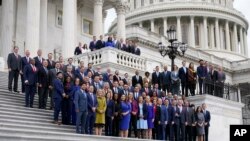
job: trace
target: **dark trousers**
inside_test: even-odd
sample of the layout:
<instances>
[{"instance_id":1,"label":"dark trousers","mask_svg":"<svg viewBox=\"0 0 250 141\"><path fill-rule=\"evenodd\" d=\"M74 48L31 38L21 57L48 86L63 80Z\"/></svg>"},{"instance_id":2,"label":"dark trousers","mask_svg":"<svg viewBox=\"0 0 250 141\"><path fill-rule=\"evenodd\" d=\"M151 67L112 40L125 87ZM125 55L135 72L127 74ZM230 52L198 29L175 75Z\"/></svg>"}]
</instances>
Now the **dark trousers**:
<instances>
[{"instance_id":1,"label":"dark trousers","mask_svg":"<svg viewBox=\"0 0 250 141\"><path fill-rule=\"evenodd\" d=\"M216 82L215 91L215 96L222 97L223 97L224 91L224 83L222 83L218 82L217 84Z\"/></svg>"},{"instance_id":2,"label":"dark trousers","mask_svg":"<svg viewBox=\"0 0 250 141\"><path fill-rule=\"evenodd\" d=\"M178 132L177 137L179 134L180 141L185 141L185 127L186 129L185 124L180 124L179 126L180 130L179 131L181 132Z\"/></svg>"},{"instance_id":3,"label":"dark trousers","mask_svg":"<svg viewBox=\"0 0 250 141\"><path fill-rule=\"evenodd\" d=\"M203 89L204 85L203 87L204 83L204 79L200 79L200 77L198 81L199 81L199 93L200 95L203 94Z\"/></svg>"},{"instance_id":4,"label":"dark trousers","mask_svg":"<svg viewBox=\"0 0 250 141\"><path fill-rule=\"evenodd\" d=\"M77 115L76 114L74 101L70 100L71 114L71 123L72 125L76 125L76 121ZM85 120L86 120L86 119L85 118Z\"/></svg>"},{"instance_id":5,"label":"dark trousers","mask_svg":"<svg viewBox=\"0 0 250 141\"><path fill-rule=\"evenodd\" d=\"M196 141L196 126L192 126L192 141Z\"/></svg>"},{"instance_id":6,"label":"dark trousers","mask_svg":"<svg viewBox=\"0 0 250 141\"><path fill-rule=\"evenodd\" d=\"M119 124L120 120L119 122L119 116L114 116L113 125L113 132L112 130L113 136L114 136L118 137L119 135Z\"/></svg>"},{"instance_id":7,"label":"dark trousers","mask_svg":"<svg viewBox=\"0 0 250 141\"><path fill-rule=\"evenodd\" d=\"M24 83L25 79L24 81L24 75L22 73L21 77L22 87L22 91L21 89L22 93L25 93L25 81Z\"/></svg>"},{"instance_id":8,"label":"dark trousers","mask_svg":"<svg viewBox=\"0 0 250 141\"><path fill-rule=\"evenodd\" d=\"M60 111L61 113L62 103L62 99L58 98L56 99L54 99L55 104L54 111L54 121L58 121L59 115Z\"/></svg>"},{"instance_id":9,"label":"dark trousers","mask_svg":"<svg viewBox=\"0 0 250 141\"><path fill-rule=\"evenodd\" d=\"M128 136L131 137L132 129L132 127L134 132L135 138L138 137L137 130L137 116L136 115L132 115L131 113L131 118L130 123Z\"/></svg>"},{"instance_id":10,"label":"dark trousers","mask_svg":"<svg viewBox=\"0 0 250 141\"><path fill-rule=\"evenodd\" d=\"M175 124L173 125L169 125L171 126L170 129L170 141L175 141L173 140L178 141L180 140L179 131L180 133L180 127L179 129L180 126Z\"/></svg>"},{"instance_id":11,"label":"dark trousers","mask_svg":"<svg viewBox=\"0 0 250 141\"><path fill-rule=\"evenodd\" d=\"M81 112L77 112L76 115L77 115L76 122L76 133L79 133L84 134L85 132L85 128L84 130L86 123L87 115L87 111L79 111ZM80 127L80 123L81 125L81 130Z\"/></svg>"},{"instance_id":12,"label":"dark trousers","mask_svg":"<svg viewBox=\"0 0 250 141\"><path fill-rule=\"evenodd\" d=\"M167 92L167 93L171 92L170 89L171 85L169 84L164 84L163 87L163 91Z\"/></svg>"},{"instance_id":13,"label":"dark trousers","mask_svg":"<svg viewBox=\"0 0 250 141\"><path fill-rule=\"evenodd\" d=\"M185 140L188 141L192 141L193 136L192 131L192 126L188 126L190 125L186 126L186 130L185 134L186 132L185 136Z\"/></svg>"},{"instance_id":14,"label":"dark trousers","mask_svg":"<svg viewBox=\"0 0 250 141\"><path fill-rule=\"evenodd\" d=\"M12 91L12 84L14 78L14 86L13 91L15 91L16 93L18 86L18 81L19 71L17 70L13 70L9 71L8 86L8 90Z\"/></svg>"},{"instance_id":15,"label":"dark trousers","mask_svg":"<svg viewBox=\"0 0 250 141\"><path fill-rule=\"evenodd\" d=\"M35 87L37 86L33 85L26 85L25 88L25 106L28 107L28 106L33 107L33 104L35 92Z\"/></svg>"},{"instance_id":16,"label":"dark trousers","mask_svg":"<svg viewBox=\"0 0 250 141\"><path fill-rule=\"evenodd\" d=\"M186 82L185 83L181 83L182 95L186 95L184 96L188 97L188 86Z\"/></svg>"},{"instance_id":17,"label":"dark trousers","mask_svg":"<svg viewBox=\"0 0 250 141\"><path fill-rule=\"evenodd\" d=\"M204 141L208 141L209 129L209 127L207 126L205 126L205 130Z\"/></svg>"},{"instance_id":18,"label":"dark trousers","mask_svg":"<svg viewBox=\"0 0 250 141\"><path fill-rule=\"evenodd\" d=\"M86 134L90 134L91 136L93 133L93 129L96 117L96 114L94 113L90 113L92 114L88 114L86 121L86 123L85 130Z\"/></svg>"},{"instance_id":19,"label":"dark trousers","mask_svg":"<svg viewBox=\"0 0 250 141\"><path fill-rule=\"evenodd\" d=\"M167 124L166 127L165 139L168 140L170 140L170 124Z\"/></svg>"},{"instance_id":20,"label":"dark trousers","mask_svg":"<svg viewBox=\"0 0 250 141\"><path fill-rule=\"evenodd\" d=\"M112 117L108 116L106 116L105 119L105 136L112 136L113 135L112 132L113 122Z\"/></svg>"},{"instance_id":21,"label":"dark trousers","mask_svg":"<svg viewBox=\"0 0 250 141\"><path fill-rule=\"evenodd\" d=\"M50 109L53 109L54 108L54 104L53 93L53 89L49 89L48 93L49 91L50 103Z\"/></svg>"},{"instance_id":22,"label":"dark trousers","mask_svg":"<svg viewBox=\"0 0 250 141\"><path fill-rule=\"evenodd\" d=\"M71 118L70 120L71 114L70 100L65 98L64 98L62 102L62 123L68 125L70 124Z\"/></svg>"},{"instance_id":23,"label":"dark trousers","mask_svg":"<svg viewBox=\"0 0 250 141\"><path fill-rule=\"evenodd\" d=\"M191 83L187 86L189 86L189 90L191 95L194 96L195 94L196 84L191 84Z\"/></svg>"},{"instance_id":24,"label":"dark trousers","mask_svg":"<svg viewBox=\"0 0 250 141\"><path fill-rule=\"evenodd\" d=\"M165 140L166 138L165 137L166 129L166 125L162 124L160 124L160 126L159 124L157 128L158 134L159 134L157 139L160 140Z\"/></svg>"},{"instance_id":25,"label":"dark trousers","mask_svg":"<svg viewBox=\"0 0 250 141\"><path fill-rule=\"evenodd\" d=\"M38 89L39 103L39 108L45 109L46 107L47 100L48 96L48 87L39 87Z\"/></svg>"},{"instance_id":26,"label":"dark trousers","mask_svg":"<svg viewBox=\"0 0 250 141\"><path fill-rule=\"evenodd\" d=\"M180 94L180 90L179 86L180 88L180 83L177 82L177 83L172 84L171 87L172 91L171 89L173 95L179 95Z\"/></svg>"}]
</instances>

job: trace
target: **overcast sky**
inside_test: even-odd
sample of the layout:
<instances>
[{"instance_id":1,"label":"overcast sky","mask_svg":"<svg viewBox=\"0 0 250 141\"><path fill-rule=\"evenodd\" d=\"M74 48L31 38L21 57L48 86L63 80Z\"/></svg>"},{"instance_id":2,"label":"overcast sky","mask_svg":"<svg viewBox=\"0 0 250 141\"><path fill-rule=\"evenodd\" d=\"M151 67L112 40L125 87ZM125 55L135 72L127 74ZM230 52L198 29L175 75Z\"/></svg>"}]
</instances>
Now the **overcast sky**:
<instances>
[{"instance_id":1,"label":"overcast sky","mask_svg":"<svg viewBox=\"0 0 250 141\"><path fill-rule=\"evenodd\" d=\"M250 13L249 2L248 4L249 0L235 0L234 5L235 9L236 9L241 12L243 13L243 16L244 14L246 18L250 23ZM105 33L107 32L109 27L114 19L116 18L116 14L114 9L110 9L109 11L108 9L108 14L105 21ZM248 46L249 56L250 54L250 35L249 33L247 38L248 40ZM250 30L248 28L248 34Z\"/></svg>"}]
</instances>

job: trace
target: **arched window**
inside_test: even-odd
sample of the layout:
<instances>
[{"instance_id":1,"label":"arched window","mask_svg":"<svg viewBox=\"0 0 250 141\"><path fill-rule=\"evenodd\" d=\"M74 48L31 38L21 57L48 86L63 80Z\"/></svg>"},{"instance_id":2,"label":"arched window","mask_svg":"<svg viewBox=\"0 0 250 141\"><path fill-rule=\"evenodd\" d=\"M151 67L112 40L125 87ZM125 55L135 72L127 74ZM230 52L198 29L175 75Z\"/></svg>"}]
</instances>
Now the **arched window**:
<instances>
[{"instance_id":1,"label":"arched window","mask_svg":"<svg viewBox=\"0 0 250 141\"><path fill-rule=\"evenodd\" d=\"M159 30L159 34L163 36L164 36L164 32L165 32L162 25L161 27L160 25Z\"/></svg>"},{"instance_id":2,"label":"arched window","mask_svg":"<svg viewBox=\"0 0 250 141\"><path fill-rule=\"evenodd\" d=\"M199 46L200 44L200 39L199 36L200 38L199 33L199 26L197 25L195 25L195 46Z\"/></svg>"},{"instance_id":3,"label":"arched window","mask_svg":"<svg viewBox=\"0 0 250 141\"><path fill-rule=\"evenodd\" d=\"M187 24L183 24L181 27L182 33L182 42L187 43L188 43L188 25Z\"/></svg>"},{"instance_id":4,"label":"arched window","mask_svg":"<svg viewBox=\"0 0 250 141\"><path fill-rule=\"evenodd\" d=\"M144 0L141 0L141 6L142 6L146 5L144 4Z\"/></svg>"}]
</instances>

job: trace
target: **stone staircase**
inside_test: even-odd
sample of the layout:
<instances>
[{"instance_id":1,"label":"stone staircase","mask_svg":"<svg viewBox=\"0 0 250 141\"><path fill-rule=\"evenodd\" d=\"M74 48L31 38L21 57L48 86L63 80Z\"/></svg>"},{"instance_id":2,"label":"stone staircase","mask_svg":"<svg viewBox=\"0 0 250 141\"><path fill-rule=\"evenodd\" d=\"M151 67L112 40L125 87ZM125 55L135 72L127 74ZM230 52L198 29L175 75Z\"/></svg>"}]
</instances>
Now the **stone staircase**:
<instances>
[{"instance_id":1,"label":"stone staircase","mask_svg":"<svg viewBox=\"0 0 250 141\"><path fill-rule=\"evenodd\" d=\"M53 111L49 110L37 109L38 105L38 98L36 94L34 102L34 108L30 108L24 107L24 94L20 93L21 94L12 93L7 90L8 74L4 72L0 72L0 141L18 141L22 140L23 141L92 141L101 140L105 141L114 140L138 140L136 139L125 139L112 137L84 135L76 134L75 131L75 126L59 125L52 124Z\"/></svg>"}]
</instances>

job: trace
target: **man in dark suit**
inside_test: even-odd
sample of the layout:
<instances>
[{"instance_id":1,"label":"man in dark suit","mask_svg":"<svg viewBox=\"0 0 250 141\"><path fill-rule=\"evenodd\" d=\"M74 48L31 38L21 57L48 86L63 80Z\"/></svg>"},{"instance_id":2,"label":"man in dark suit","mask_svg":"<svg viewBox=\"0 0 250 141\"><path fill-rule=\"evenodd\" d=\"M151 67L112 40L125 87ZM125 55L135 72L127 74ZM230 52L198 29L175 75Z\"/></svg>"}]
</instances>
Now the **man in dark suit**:
<instances>
[{"instance_id":1,"label":"man in dark suit","mask_svg":"<svg viewBox=\"0 0 250 141\"><path fill-rule=\"evenodd\" d=\"M63 80L63 73L61 72L57 72L57 79L54 80L53 83L54 92L53 93L54 105L55 103L54 112L54 123L57 124L61 124L58 121L59 113L61 112L62 102L63 98L67 96L66 95L64 91Z\"/></svg>"},{"instance_id":2,"label":"man in dark suit","mask_svg":"<svg viewBox=\"0 0 250 141\"><path fill-rule=\"evenodd\" d=\"M80 69L80 71L75 73L75 77L80 79L81 82L85 81L84 80L85 74L84 76L85 68L83 65Z\"/></svg>"},{"instance_id":3,"label":"man in dark suit","mask_svg":"<svg viewBox=\"0 0 250 141\"><path fill-rule=\"evenodd\" d=\"M48 60L47 58L48 64L48 68L47 66L48 70L54 69L52 68L55 68L55 61L53 61L52 57L53 59L53 54L51 53L48 54Z\"/></svg>"},{"instance_id":4,"label":"man in dark suit","mask_svg":"<svg viewBox=\"0 0 250 141\"><path fill-rule=\"evenodd\" d=\"M30 65L27 65L25 66L23 74L24 74L25 90L25 107L29 107L33 108L33 104L35 92L38 78L37 77L38 68L35 67L35 61L34 59L30 59Z\"/></svg>"},{"instance_id":5,"label":"man in dark suit","mask_svg":"<svg viewBox=\"0 0 250 141\"><path fill-rule=\"evenodd\" d=\"M50 109L52 110L54 107L53 94L54 96L53 87L53 83L56 78L57 80L57 73L59 72L63 73L63 72L60 68L60 62L56 62L55 64L55 68L50 70L49 71L49 83L48 81L49 89L50 103Z\"/></svg>"},{"instance_id":6,"label":"man in dark suit","mask_svg":"<svg viewBox=\"0 0 250 141\"><path fill-rule=\"evenodd\" d=\"M93 36L93 41L91 41L89 47L91 51L97 50L96 49L96 36Z\"/></svg>"},{"instance_id":7,"label":"man in dark suit","mask_svg":"<svg viewBox=\"0 0 250 141\"><path fill-rule=\"evenodd\" d=\"M205 124L204 122L205 126L205 132L204 141L208 141L209 130L211 117L210 113L207 109L206 111L207 107L207 106L204 102L202 105L202 110L204 114L205 120Z\"/></svg>"},{"instance_id":8,"label":"man in dark suit","mask_svg":"<svg viewBox=\"0 0 250 141\"><path fill-rule=\"evenodd\" d=\"M142 78L139 74L139 71L137 70L136 69L135 74L132 78L132 86L135 87L137 83L138 85L138 82L141 86L142 87L143 87L143 83Z\"/></svg>"},{"instance_id":9,"label":"man in dark suit","mask_svg":"<svg viewBox=\"0 0 250 141\"><path fill-rule=\"evenodd\" d=\"M158 98L157 103L158 101L158 105L156 111L155 118L157 125L158 136L157 139L160 140L166 140L166 130L165 132L166 128L167 123L168 125L169 120L169 116L168 111L165 105L162 104L162 99L160 98Z\"/></svg>"},{"instance_id":10,"label":"man in dark suit","mask_svg":"<svg viewBox=\"0 0 250 141\"><path fill-rule=\"evenodd\" d=\"M94 93L98 92L97 91L97 90L102 89L102 85L101 87L99 80L100 82L100 78L99 75L95 75L94 78L94 80L91 85L94 87Z\"/></svg>"},{"instance_id":11,"label":"man in dark suit","mask_svg":"<svg viewBox=\"0 0 250 141\"><path fill-rule=\"evenodd\" d=\"M184 96L188 97L188 86L187 82L188 78L188 68L186 66L186 61L182 61L182 66L179 70L179 77L181 81L182 95L186 95Z\"/></svg>"},{"instance_id":12,"label":"man in dark suit","mask_svg":"<svg viewBox=\"0 0 250 141\"><path fill-rule=\"evenodd\" d=\"M139 87L137 86L135 86L133 95L134 99L138 102L139 96L143 95L142 94L140 91Z\"/></svg>"},{"instance_id":13,"label":"man in dark suit","mask_svg":"<svg viewBox=\"0 0 250 141\"><path fill-rule=\"evenodd\" d=\"M129 78L128 77L128 73L126 73L125 72L124 77L122 80L124 84L128 84Z\"/></svg>"},{"instance_id":14,"label":"man in dark suit","mask_svg":"<svg viewBox=\"0 0 250 141\"><path fill-rule=\"evenodd\" d=\"M140 47L139 49L137 43L134 43L134 54L140 56L141 54Z\"/></svg>"},{"instance_id":15,"label":"man in dark suit","mask_svg":"<svg viewBox=\"0 0 250 141\"><path fill-rule=\"evenodd\" d=\"M87 93L86 94L87 84L83 82L81 84L81 89L76 92L74 98L75 110L77 115L76 124L76 133L79 133L84 134L85 132L86 121L88 109L87 110L88 106ZM81 129L80 131L79 127L81 123Z\"/></svg>"},{"instance_id":16,"label":"man in dark suit","mask_svg":"<svg viewBox=\"0 0 250 141\"><path fill-rule=\"evenodd\" d=\"M38 87L39 103L39 109L46 109L46 106L48 94L49 75L49 71L47 67L48 66L48 62L49 61L45 60L43 62L43 67L41 67L38 71Z\"/></svg>"},{"instance_id":17,"label":"man in dark suit","mask_svg":"<svg viewBox=\"0 0 250 141\"><path fill-rule=\"evenodd\" d=\"M100 35L100 39L96 42L96 49L100 49L104 47L105 47L105 41L103 41L103 37L104 36Z\"/></svg>"},{"instance_id":18,"label":"man in dark suit","mask_svg":"<svg viewBox=\"0 0 250 141\"><path fill-rule=\"evenodd\" d=\"M65 73L67 71L67 67L70 66L72 67L71 73L72 72L74 75L75 71L75 66L73 64L73 58L69 58L68 60L68 64L66 65L64 65L63 70Z\"/></svg>"},{"instance_id":19,"label":"man in dark suit","mask_svg":"<svg viewBox=\"0 0 250 141\"><path fill-rule=\"evenodd\" d=\"M93 129L96 117L96 113L97 103L98 105L97 100L97 98L95 94L94 93L94 88L95 87L91 86L89 88L89 93L87 94L88 104L88 113L87 117L85 130L86 134L88 134L92 135L93 133Z\"/></svg>"},{"instance_id":20,"label":"man in dark suit","mask_svg":"<svg viewBox=\"0 0 250 141\"><path fill-rule=\"evenodd\" d=\"M22 70L21 75L22 89L22 93L25 93L25 87L24 78L23 71L24 73L24 68L25 66L31 64L29 62L31 58L30 59L30 54L29 50L26 50L25 52L25 56L21 58L21 72Z\"/></svg>"},{"instance_id":21,"label":"man in dark suit","mask_svg":"<svg viewBox=\"0 0 250 141\"><path fill-rule=\"evenodd\" d=\"M83 43L79 42L79 45L75 48L74 55L77 55L82 54L82 44Z\"/></svg>"},{"instance_id":22,"label":"man in dark suit","mask_svg":"<svg viewBox=\"0 0 250 141\"><path fill-rule=\"evenodd\" d=\"M199 84L199 93L202 94L203 94L204 81L207 76L207 69L204 65L204 61L202 60L199 61L200 65L201 66L197 67L197 72Z\"/></svg>"},{"instance_id":23,"label":"man in dark suit","mask_svg":"<svg viewBox=\"0 0 250 141\"><path fill-rule=\"evenodd\" d=\"M191 108L188 101L183 102L185 103L185 107L187 112L187 123L186 127L185 131L186 129L185 140L188 141L192 141L193 137L194 139L193 126L195 122L195 113L192 107Z\"/></svg>"},{"instance_id":24,"label":"man in dark suit","mask_svg":"<svg viewBox=\"0 0 250 141\"><path fill-rule=\"evenodd\" d=\"M114 94L118 94L119 98L120 98L123 92L119 87L118 81L114 81L112 85L113 86L112 89L112 93Z\"/></svg>"},{"instance_id":25,"label":"man in dark suit","mask_svg":"<svg viewBox=\"0 0 250 141\"><path fill-rule=\"evenodd\" d=\"M87 76L89 71L90 72L92 73L92 79L94 76L95 72L93 68L93 63L88 63L88 67L84 74Z\"/></svg>"},{"instance_id":26,"label":"man in dark suit","mask_svg":"<svg viewBox=\"0 0 250 141\"><path fill-rule=\"evenodd\" d=\"M142 88L142 92L145 92L147 96L150 96L151 97L153 92L152 91L147 82L145 84L144 82L144 87Z\"/></svg>"},{"instance_id":27,"label":"man in dark suit","mask_svg":"<svg viewBox=\"0 0 250 141\"><path fill-rule=\"evenodd\" d=\"M164 70L161 74L161 82L163 91L167 92L166 91L169 93L170 92L171 80L171 72L169 71L168 70L167 64L165 67L164 65Z\"/></svg>"},{"instance_id":28,"label":"man in dark suit","mask_svg":"<svg viewBox=\"0 0 250 141\"><path fill-rule=\"evenodd\" d=\"M152 83L153 85L158 84L160 90L161 88L161 73L159 71L159 66L156 66L156 71L152 73Z\"/></svg>"},{"instance_id":29,"label":"man in dark suit","mask_svg":"<svg viewBox=\"0 0 250 141\"><path fill-rule=\"evenodd\" d=\"M177 128L177 141L179 137L180 141L185 141L185 127L187 124L187 112L185 107L183 107L183 100L179 99L178 101L177 112L178 114L176 120L177 118L176 123L178 129L179 127L179 132Z\"/></svg>"},{"instance_id":30,"label":"man in dark suit","mask_svg":"<svg viewBox=\"0 0 250 141\"><path fill-rule=\"evenodd\" d=\"M40 48L37 52L37 56L35 58L34 56L35 61L35 65L39 70L42 66L43 67L42 63L45 59L42 57L42 51Z\"/></svg>"},{"instance_id":31,"label":"man in dark suit","mask_svg":"<svg viewBox=\"0 0 250 141\"><path fill-rule=\"evenodd\" d=\"M13 87L14 92L19 92L17 91L18 87L18 77L21 70L21 57L18 53L19 48L16 45L13 50L13 53L11 53L8 55L7 62L9 74L8 83L8 90L11 91L12 91L12 84L14 78L14 89Z\"/></svg>"}]
</instances>

